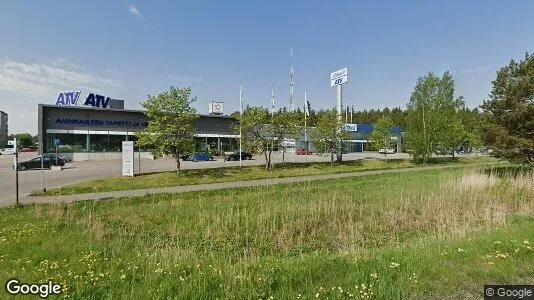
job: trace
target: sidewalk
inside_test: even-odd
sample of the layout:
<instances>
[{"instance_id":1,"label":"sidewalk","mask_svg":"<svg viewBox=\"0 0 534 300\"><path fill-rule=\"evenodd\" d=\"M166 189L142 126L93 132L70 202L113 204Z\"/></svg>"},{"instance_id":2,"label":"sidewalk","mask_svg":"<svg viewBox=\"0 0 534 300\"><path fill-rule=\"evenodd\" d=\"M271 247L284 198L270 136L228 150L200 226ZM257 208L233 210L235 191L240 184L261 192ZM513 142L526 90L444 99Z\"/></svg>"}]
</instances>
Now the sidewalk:
<instances>
[{"instance_id":1,"label":"sidewalk","mask_svg":"<svg viewBox=\"0 0 534 300\"><path fill-rule=\"evenodd\" d=\"M91 200L95 201L110 200L115 198L132 197L137 197L158 194L181 193L200 191L215 190L261 186L268 186L282 184L287 184L312 181L368 176L381 174L402 173L413 172L425 170L431 170L446 169L462 167L473 167L487 165L487 163L481 163L479 164L454 165L430 166L410 168L379 170L348 173L331 174L308 176L292 177L229 182L192 185L178 186L159 188L117 191L56 196L27 196L20 199L20 204L41 203L70 203L70 202Z\"/></svg>"}]
</instances>

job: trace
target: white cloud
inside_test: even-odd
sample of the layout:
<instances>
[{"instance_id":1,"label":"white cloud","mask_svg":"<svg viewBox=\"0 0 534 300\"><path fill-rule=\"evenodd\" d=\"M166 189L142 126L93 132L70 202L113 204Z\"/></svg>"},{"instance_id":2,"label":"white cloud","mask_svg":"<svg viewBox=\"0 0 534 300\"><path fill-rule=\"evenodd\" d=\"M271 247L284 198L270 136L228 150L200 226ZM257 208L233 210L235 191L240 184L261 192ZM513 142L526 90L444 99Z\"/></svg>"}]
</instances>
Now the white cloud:
<instances>
[{"instance_id":1,"label":"white cloud","mask_svg":"<svg viewBox=\"0 0 534 300\"><path fill-rule=\"evenodd\" d=\"M97 92L104 92L108 89L121 87L120 83L115 80L98 76L88 71L84 68L70 62L63 58L61 58L49 63L29 63L19 62L7 59L0 60L0 90L3 90L22 93L32 97L41 97L45 94L53 94L63 90L82 89L91 90Z\"/></svg>"},{"instance_id":2,"label":"white cloud","mask_svg":"<svg viewBox=\"0 0 534 300\"><path fill-rule=\"evenodd\" d=\"M139 10L134 6L132 5L128 5L128 9L130 13L131 14L137 17L143 18L143 16Z\"/></svg>"}]
</instances>

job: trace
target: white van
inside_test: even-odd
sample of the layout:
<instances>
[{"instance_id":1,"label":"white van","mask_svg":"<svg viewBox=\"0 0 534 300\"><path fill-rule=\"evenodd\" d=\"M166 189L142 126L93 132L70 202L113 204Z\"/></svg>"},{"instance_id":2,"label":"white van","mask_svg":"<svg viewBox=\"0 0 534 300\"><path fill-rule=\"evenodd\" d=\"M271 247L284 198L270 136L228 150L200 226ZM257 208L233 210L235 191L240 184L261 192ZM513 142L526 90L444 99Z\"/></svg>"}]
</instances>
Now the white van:
<instances>
[{"instance_id":1,"label":"white van","mask_svg":"<svg viewBox=\"0 0 534 300\"><path fill-rule=\"evenodd\" d=\"M15 148L13 147L8 148L0 149L0 154L5 155L11 155L15 154Z\"/></svg>"}]
</instances>

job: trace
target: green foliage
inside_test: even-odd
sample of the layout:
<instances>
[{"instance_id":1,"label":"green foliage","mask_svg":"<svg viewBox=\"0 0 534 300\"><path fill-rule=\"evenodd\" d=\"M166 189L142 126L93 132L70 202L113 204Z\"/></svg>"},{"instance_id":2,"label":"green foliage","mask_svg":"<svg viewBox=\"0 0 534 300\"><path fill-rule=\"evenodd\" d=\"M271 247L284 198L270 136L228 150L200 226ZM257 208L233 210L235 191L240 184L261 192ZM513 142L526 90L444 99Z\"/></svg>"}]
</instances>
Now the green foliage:
<instances>
[{"instance_id":1,"label":"green foliage","mask_svg":"<svg viewBox=\"0 0 534 300\"><path fill-rule=\"evenodd\" d=\"M18 148L29 148L35 146L34 140L31 134L27 133L23 133L21 134L17 134L15 135L17 139L17 144Z\"/></svg>"},{"instance_id":2,"label":"green foliage","mask_svg":"<svg viewBox=\"0 0 534 300\"><path fill-rule=\"evenodd\" d=\"M374 129L370 137L371 142L375 148L379 149L382 148L390 148L392 144L392 139L391 139L393 135L391 134L390 130L394 125L390 117L384 114L375 124Z\"/></svg>"},{"instance_id":3,"label":"green foliage","mask_svg":"<svg viewBox=\"0 0 534 300\"><path fill-rule=\"evenodd\" d=\"M282 143L284 139L296 139L300 138L301 133L299 125L299 116L303 115L298 112L284 112L276 114L271 118L271 122L268 127L268 134L274 141L279 147L283 148L283 163L285 156L285 148Z\"/></svg>"},{"instance_id":4,"label":"green foliage","mask_svg":"<svg viewBox=\"0 0 534 300\"><path fill-rule=\"evenodd\" d=\"M270 120L270 115L268 110L263 107L252 107L247 105L242 114L238 118L239 123L234 130L238 133L241 129L241 135L243 151L248 151L257 154L264 155L266 163L266 169L270 171L271 164L270 164L273 141L267 130L267 126Z\"/></svg>"},{"instance_id":5,"label":"green foliage","mask_svg":"<svg viewBox=\"0 0 534 300\"><path fill-rule=\"evenodd\" d=\"M311 138L314 143L320 152L326 153L330 153L331 157L331 162L335 161L334 160L334 154L341 146L340 141L347 138L347 132L341 128L337 120L337 112L334 108L326 111L321 115L319 117L316 126L315 130L311 132Z\"/></svg>"},{"instance_id":6,"label":"green foliage","mask_svg":"<svg viewBox=\"0 0 534 300\"><path fill-rule=\"evenodd\" d=\"M419 78L413 92L408 105L408 113L406 133L406 142L407 146L412 152L413 157L416 162L427 162L432 154L454 150L454 148L462 144L464 133L463 125L458 111L463 108L463 98L454 99L454 82L451 75L446 71L442 77L437 76L432 73Z\"/></svg>"},{"instance_id":7,"label":"green foliage","mask_svg":"<svg viewBox=\"0 0 534 300\"><path fill-rule=\"evenodd\" d=\"M534 163L534 55L526 53L524 60L517 62L513 60L506 66L500 69L497 74L497 78L492 82L493 86L488 100L481 106L484 111L485 116L484 131L484 141L493 151L493 155L515 161L521 161L530 163Z\"/></svg>"},{"instance_id":8,"label":"green foliage","mask_svg":"<svg viewBox=\"0 0 534 300\"><path fill-rule=\"evenodd\" d=\"M123 177L114 177L87 181L56 189L49 189L45 192L38 194L50 196L128 190L190 185L240 181L263 179L281 178L333 174L367 171L417 167L418 166L409 160L390 160L386 161L380 160L359 160L357 161L344 161L333 165L329 162L301 163L292 163L278 164L269 172L265 172L263 167L259 166L227 167L208 169L190 169L182 170L179 176L172 172L164 172L148 174L142 174L133 178ZM497 159L483 156L457 159L445 158L436 158L429 161L432 165L468 166L478 164L495 163Z\"/></svg>"},{"instance_id":9,"label":"green foliage","mask_svg":"<svg viewBox=\"0 0 534 300\"><path fill-rule=\"evenodd\" d=\"M5 208L0 210L0 231L1 251L0 278L20 278L24 282L46 282L51 279L66 288L61 297L77 299L233 299L361 299L463 299L468 295L479 295L482 285L489 282L531 282L534 277L534 247L533 193L531 189L500 185L495 187L479 185L485 176L464 176L463 170L433 170L429 171L299 183L289 185L158 195L101 201ZM478 180L468 191L456 183Z\"/></svg>"},{"instance_id":10,"label":"green foliage","mask_svg":"<svg viewBox=\"0 0 534 300\"><path fill-rule=\"evenodd\" d=\"M180 156L189 153L195 149L195 140L194 142L195 128L193 124L199 117L195 110L189 105L197 99L191 97L191 88L178 89L171 86L169 90L162 93L154 97L149 95L147 100L141 104L146 111L148 119L148 125L146 129L137 133L138 139L137 146L153 149L154 155L171 155L175 158L177 165L177 173L180 173Z\"/></svg>"}]
</instances>

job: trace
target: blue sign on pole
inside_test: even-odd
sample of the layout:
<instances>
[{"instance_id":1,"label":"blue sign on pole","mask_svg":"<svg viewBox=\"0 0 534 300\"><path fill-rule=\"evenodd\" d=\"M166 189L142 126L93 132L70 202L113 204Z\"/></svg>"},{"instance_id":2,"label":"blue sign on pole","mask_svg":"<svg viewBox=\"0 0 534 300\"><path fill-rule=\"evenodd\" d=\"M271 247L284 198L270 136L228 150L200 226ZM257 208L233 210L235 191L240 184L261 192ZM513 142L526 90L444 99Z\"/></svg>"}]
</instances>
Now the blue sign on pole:
<instances>
[{"instance_id":1,"label":"blue sign on pole","mask_svg":"<svg viewBox=\"0 0 534 300\"><path fill-rule=\"evenodd\" d=\"M54 141L54 145L57 147L60 146L60 140L59 139L55 139Z\"/></svg>"}]
</instances>

